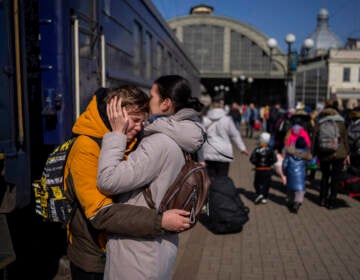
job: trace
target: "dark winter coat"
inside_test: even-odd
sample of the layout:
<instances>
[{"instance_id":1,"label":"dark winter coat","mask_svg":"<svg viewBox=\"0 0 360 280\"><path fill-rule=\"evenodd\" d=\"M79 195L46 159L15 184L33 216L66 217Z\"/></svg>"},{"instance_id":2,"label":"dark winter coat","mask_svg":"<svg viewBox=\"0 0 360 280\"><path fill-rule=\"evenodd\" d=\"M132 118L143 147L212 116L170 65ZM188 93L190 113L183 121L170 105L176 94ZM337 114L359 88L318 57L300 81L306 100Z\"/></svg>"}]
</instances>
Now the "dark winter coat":
<instances>
[{"instance_id":1,"label":"dark winter coat","mask_svg":"<svg viewBox=\"0 0 360 280\"><path fill-rule=\"evenodd\" d=\"M256 148L255 148L250 157L250 162L257 168L270 168L277 160L277 158L273 149L267 146L260 146Z\"/></svg>"},{"instance_id":2,"label":"dark winter coat","mask_svg":"<svg viewBox=\"0 0 360 280\"><path fill-rule=\"evenodd\" d=\"M340 136L338 149L333 153L329 154L321 153L318 149L317 140L318 142L319 128L319 123L316 124L314 131L312 142L312 151L313 155L318 156L320 161L330 161L334 159L345 159L349 153L349 147L347 130L343 120L340 120L341 116L339 114L335 109L331 108L326 108L320 112L319 116L319 120L325 117L330 116L335 116L335 115L339 116L339 121L336 121L339 129Z\"/></svg>"}]
</instances>

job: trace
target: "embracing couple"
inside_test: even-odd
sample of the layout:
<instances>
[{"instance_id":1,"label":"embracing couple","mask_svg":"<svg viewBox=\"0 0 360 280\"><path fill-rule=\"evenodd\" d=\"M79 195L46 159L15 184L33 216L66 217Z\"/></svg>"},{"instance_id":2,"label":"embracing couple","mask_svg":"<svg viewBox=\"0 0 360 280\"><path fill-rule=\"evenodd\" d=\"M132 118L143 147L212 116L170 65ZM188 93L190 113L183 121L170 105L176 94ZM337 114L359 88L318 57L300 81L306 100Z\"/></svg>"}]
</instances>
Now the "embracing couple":
<instances>
[{"instance_id":1,"label":"embracing couple","mask_svg":"<svg viewBox=\"0 0 360 280\"><path fill-rule=\"evenodd\" d=\"M79 205L68 228L69 243L67 253L71 263L72 279L171 279L176 257L178 242L178 233L190 227L189 212L175 209L160 213L149 208L142 193L144 186L149 186L157 208L167 189L175 179L184 164L183 151L193 153L201 147L204 141L204 133L201 127L193 121L199 114L191 108L194 100L191 96L191 89L187 80L177 75L161 77L155 81L150 91L150 100L144 92L133 86L124 86L113 89L98 89L84 113L80 115L73 127L72 133L79 135L68 157L65 169L65 188L75 195ZM150 123L144 128L145 117L148 112Z\"/></svg>"}]
</instances>

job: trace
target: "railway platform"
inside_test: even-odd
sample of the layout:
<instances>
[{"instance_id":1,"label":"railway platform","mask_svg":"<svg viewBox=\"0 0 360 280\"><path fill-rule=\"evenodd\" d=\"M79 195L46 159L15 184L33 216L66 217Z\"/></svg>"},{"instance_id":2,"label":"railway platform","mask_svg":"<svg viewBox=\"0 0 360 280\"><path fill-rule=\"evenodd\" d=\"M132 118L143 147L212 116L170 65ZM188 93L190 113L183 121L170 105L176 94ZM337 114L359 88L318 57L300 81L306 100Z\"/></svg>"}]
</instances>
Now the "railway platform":
<instances>
[{"instance_id":1,"label":"railway platform","mask_svg":"<svg viewBox=\"0 0 360 280\"><path fill-rule=\"evenodd\" d=\"M317 172L316 180L312 186L308 186L304 203L297 214L290 213L286 206L286 190L277 177L273 176L268 204L254 205L253 200L255 196L252 184L253 178L252 167L247 157L236 151L235 158L230 167L230 177L234 180L243 201L250 209L250 218L241 233L225 235L214 235L199 223L191 230L180 234L180 244L177 259L174 280L189 279L197 280L226 279L242 280L273 279L360 279L360 202L342 194L337 195L339 207L333 210L321 207L317 203L320 172ZM256 143L255 139L242 138L250 151L254 148Z\"/></svg>"}]
</instances>

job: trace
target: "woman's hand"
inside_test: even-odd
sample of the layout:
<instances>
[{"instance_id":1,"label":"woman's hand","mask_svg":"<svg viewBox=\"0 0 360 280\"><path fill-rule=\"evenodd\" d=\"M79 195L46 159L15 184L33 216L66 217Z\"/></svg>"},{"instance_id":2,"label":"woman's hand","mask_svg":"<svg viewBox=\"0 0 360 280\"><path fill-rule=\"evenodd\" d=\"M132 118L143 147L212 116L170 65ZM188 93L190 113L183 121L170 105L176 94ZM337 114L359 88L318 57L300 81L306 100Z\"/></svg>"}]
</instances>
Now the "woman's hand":
<instances>
[{"instance_id":1,"label":"woman's hand","mask_svg":"<svg viewBox=\"0 0 360 280\"><path fill-rule=\"evenodd\" d=\"M122 101L120 97L119 101L115 95L110 101L107 105L107 114L112 130L113 131L125 134L132 128L129 128L129 117L127 111L125 107L122 107Z\"/></svg>"},{"instance_id":2,"label":"woman's hand","mask_svg":"<svg viewBox=\"0 0 360 280\"><path fill-rule=\"evenodd\" d=\"M163 213L162 222L162 228L168 231L176 232L180 232L190 227L190 219L189 217L190 213L186 211L177 209L170 209L172 210L168 210Z\"/></svg>"},{"instance_id":3,"label":"woman's hand","mask_svg":"<svg viewBox=\"0 0 360 280\"><path fill-rule=\"evenodd\" d=\"M249 152L247 150L244 150L240 152L246 156L249 156Z\"/></svg>"}]
</instances>

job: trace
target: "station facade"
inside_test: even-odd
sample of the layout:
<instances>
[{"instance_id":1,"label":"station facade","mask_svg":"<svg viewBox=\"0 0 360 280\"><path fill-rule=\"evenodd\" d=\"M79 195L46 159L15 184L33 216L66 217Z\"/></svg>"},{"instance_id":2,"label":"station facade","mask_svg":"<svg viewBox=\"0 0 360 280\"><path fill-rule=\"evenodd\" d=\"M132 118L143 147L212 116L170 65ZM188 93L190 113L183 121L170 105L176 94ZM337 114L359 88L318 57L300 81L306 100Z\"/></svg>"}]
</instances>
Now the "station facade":
<instances>
[{"instance_id":1,"label":"station facade","mask_svg":"<svg viewBox=\"0 0 360 280\"><path fill-rule=\"evenodd\" d=\"M171 28L182 43L200 72L202 84L205 92L212 96L220 93L224 94L226 103L236 102L246 104L253 102L258 106L269 104L280 103L285 106L287 102L287 92L288 68L287 55L277 47L270 50L268 43L269 38L254 27L236 20L213 14L213 6L200 5L191 8L189 15L175 18L168 21ZM327 9L321 9L318 14L315 30L308 36L314 41L314 46L309 52L302 48L298 57L298 68L292 73L295 86L295 103L302 103L313 108L320 108L328 98L338 99L344 107L353 107L360 99L360 56L359 39L351 38L345 46L336 34L331 31L328 21L329 17Z\"/></svg>"},{"instance_id":2,"label":"station facade","mask_svg":"<svg viewBox=\"0 0 360 280\"><path fill-rule=\"evenodd\" d=\"M247 103L254 102L258 105L263 105L277 102L286 103L286 87L284 78L286 69L286 57L278 47L275 51L283 55L270 58L270 50L267 45L268 37L250 25L229 18L213 15L213 7L201 5L191 8L190 15L176 18L168 21L171 28L175 33L178 39L183 43L191 58L200 71L202 83L207 93L213 96L221 92L225 95L225 102L229 103L234 101Z\"/></svg>"}]
</instances>

